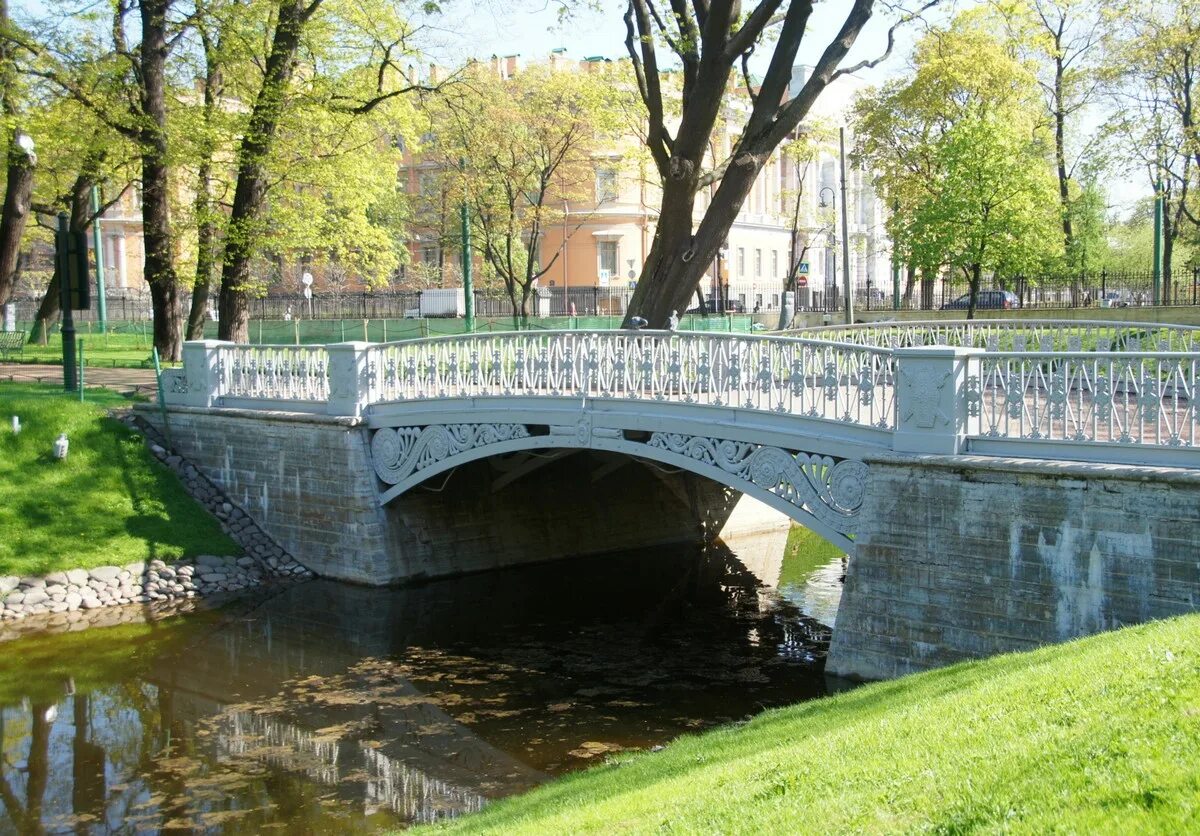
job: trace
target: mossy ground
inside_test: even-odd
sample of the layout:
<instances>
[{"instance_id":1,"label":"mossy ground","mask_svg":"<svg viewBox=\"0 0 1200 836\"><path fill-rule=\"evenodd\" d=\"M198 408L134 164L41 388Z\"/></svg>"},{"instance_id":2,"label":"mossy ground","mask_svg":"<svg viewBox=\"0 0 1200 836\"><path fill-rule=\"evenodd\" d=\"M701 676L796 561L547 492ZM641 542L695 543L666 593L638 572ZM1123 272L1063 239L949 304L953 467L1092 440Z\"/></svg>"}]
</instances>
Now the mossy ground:
<instances>
[{"instance_id":1,"label":"mossy ground","mask_svg":"<svg viewBox=\"0 0 1200 836\"><path fill-rule=\"evenodd\" d=\"M241 550L221 531L218 522L189 497L175 476L152 457L139 436L106 413L111 407L130 403L115 393L88 389L85 403L53 386L0 383L0 575L38 575L66 569L125 564L157 558L166 560L200 554L237 555ZM58 462L50 453L58 433L66 431L70 444L67 459ZM23 430L16 436L11 430L11 416L19 415Z\"/></svg>"},{"instance_id":2,"label":"mossy ground","mask_svg":"<svg viewBox=\"0 0 1200 836\"><path fill-rule=\"evenodd\" d=\"M963 832L1200 833L1200 614L1134 627L1028 653L1008 655L863 687L837 696L764 713L748 723L678 740L661 752L629 755L587 772L573 775L444 826L451 832L576 834L588 832L755 833L822 833Z\"/></svg>"}]
</instances>

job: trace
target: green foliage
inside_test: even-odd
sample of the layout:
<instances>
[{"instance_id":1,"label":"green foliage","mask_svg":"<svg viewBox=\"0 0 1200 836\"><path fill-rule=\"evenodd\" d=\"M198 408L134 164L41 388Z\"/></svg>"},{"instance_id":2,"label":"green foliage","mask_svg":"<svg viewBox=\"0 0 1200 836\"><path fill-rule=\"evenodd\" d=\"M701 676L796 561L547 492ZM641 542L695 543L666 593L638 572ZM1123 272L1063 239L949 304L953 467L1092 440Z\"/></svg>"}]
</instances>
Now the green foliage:
<instances>
[{"instance_id":1,"label":"green foliage","mask_svg":"<svg viewBox=\"0 0 1200 836\"><path fill-rule=\"evenodd\" d=\"M679 740L660 752L621 756L614 763L571 776L443 826L443 832L496 833L700 833L1063 832L1184 833L1200 828L1200 616L1190 615L1022 654L1003 656L864 687L833 697L766 712L749 723Z\"/></svg>"},{"instance_id":2,"label":"green foliage","mask_svg":"<svg viewBox=\"0 0 1200 836\"><path fill-rule=\"evenodd\" d=\"M139 436L114 419L99 404L114 406L124 402L115 395L89 390L91 402L82 404L56 387L0 383L0 412L5 426L0 432L0 574L31 575L63 570L205 554L237 554L239 550L221 531L218 523L188 496L175 476L151 457ZM55 460L50 453L55 438L65 431L71 444L66 460ZM23 431L15 437L7 427L11 415L20 415Z\"/></svg>"},{"instance_id":3,"label":"green foliage","mask_svg":"<svg viewBox=\"0 0 1200 836\"><path fill-rule=\"evenodd\" d=\"M980 273L1030 271L1060 256L1062 246L1055 184L1049 163L1050 147L1044 126L1038 86L1033 68L1013 55L997 32L997 21L989 10L980 9L958 15L947 29L933 29L917 44L913 74L860 98L855 108L860 151L878 170L877 183L894 210L887 227L903 260L934 272L945 266L972 276Z\"/></svg>"},{"instance_id":4,"label":"green foliage","mask_svg":"<svg viewBox=\"0 0 1200 836\"><path fill-rule=\"evenodd\" d=\"M481 63L470 66L459 89L429 108L430 133L435 140L422 150L423 159L436 165L425 186L422 214L443 230L442 237L453 239L454 216L446 210L465 201L471 209L472 246L479 252L487 268L509 294L516 316L528 316L527 298L535 283L556 261L557 253L544 264L530 259L549 228L562 226L565 216L564 205L595 204L596 166L613 164L622 150L617 147L631 90L615 69L605 67L586 72L534 66L505 79Z\"/></svg>"}]
</instances>

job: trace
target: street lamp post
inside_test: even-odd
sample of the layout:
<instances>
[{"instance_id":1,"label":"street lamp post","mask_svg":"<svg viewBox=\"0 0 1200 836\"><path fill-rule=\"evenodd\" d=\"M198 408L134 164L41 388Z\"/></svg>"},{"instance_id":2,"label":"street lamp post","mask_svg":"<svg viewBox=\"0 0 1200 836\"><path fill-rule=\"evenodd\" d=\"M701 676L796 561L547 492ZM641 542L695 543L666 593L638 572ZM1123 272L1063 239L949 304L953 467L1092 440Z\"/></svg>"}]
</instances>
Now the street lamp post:
<instances>
[{"instance_id":1,"label":"street lamp post","mask_svg":"<svg viewBox=\"0 0 1200 836\"><path fill-rule=\"evenodd\" d=\"M849 269L848 209L845 145L845 130L842 126L839 130L839 136L841 171L841 186L842 200L841 213L843 256L843 280L845 300L845 324L853 324L854 318L851 288L851 279Z\"/></svg>"},{"instance_id":2,"label":"street lamp post","mask_svg":"<svg viewBox=\"0 0 1200 836\"><path fill-rule=\"evenodd\" d=\"M819 199L818 207L822 209L833 208L836 216L837 203L835 190L831 187L825 186L820 189L818 195ZM833 280L832 288L836 294L837 282L836 238L831 230L826 248L833 252L834 259ZM828 310L828 298L830 294L830 286L827 278L825 291L826 297L826 310Z\"/></svg>"}]
</instances>

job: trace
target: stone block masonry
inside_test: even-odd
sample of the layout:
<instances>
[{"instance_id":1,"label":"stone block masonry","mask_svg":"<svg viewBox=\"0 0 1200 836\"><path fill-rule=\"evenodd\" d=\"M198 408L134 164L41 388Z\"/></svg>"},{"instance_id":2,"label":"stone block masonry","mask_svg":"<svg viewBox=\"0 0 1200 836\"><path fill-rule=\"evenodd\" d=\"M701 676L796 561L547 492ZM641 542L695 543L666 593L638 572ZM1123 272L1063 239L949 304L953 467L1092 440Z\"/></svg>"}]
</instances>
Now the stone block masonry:
<instances>
[{"instance_id":1,"label":"stone block masonry","mask_svg":"<svg viewBox=\"0 0 1200 836\"><path fill-rule=\"evenodd\" d=\"M741 494L690 473L669 473L678 490L668 490L646 473L629 474L643 466L618 454L584 451L553 462L501 489L493 489L498 473L488 459L467 463L381 506L366 433L357 418L175 407L169 413L171 439L176 449L283 549L320 576L375 585L446 576L558 558L681 542L702 542L716 537ZM140 415L158 424L159 414L145 408Z\"/></svg>"},{"instance_id":2,"label":"stone block masonry","mask_svg":"<svg viewBox=\"0 0 1200 836\"><path fill-rule=\"evenodd\" d=\"M850 563L830 653L828 672L857 678L881 679L1008 651L1014 651L1200 609L1200 474L1190 470L971 457L924 457L873 459L856 552Z\"/></svg>"}]
</instances>

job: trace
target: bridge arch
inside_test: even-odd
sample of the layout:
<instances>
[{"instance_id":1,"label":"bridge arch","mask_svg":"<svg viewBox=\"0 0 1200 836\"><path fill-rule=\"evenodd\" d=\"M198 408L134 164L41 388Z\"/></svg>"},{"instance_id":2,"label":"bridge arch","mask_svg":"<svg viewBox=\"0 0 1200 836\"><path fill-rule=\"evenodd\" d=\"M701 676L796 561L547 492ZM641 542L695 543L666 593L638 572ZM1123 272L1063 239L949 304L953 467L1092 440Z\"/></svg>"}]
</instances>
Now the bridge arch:
<instances>
[{"instance_id":1,"label":"bridge arch","mask_svg":"<svg viewBox=\"0 0 1200 836\"><path fill-rule=\"evenodd\" d=\"M470 462L508 453L561 449L595 450L622 454L687 471L757 499L817 533L849 554L854 552L859 510L865 497L868 466L862 460L773 446L722 436L719 432L700 434L593 427L590 416L584 415L572 425L509 423L433 423L421 425L378 427L370 431L370 456L375 473L382 484L378 503L386 505L428 479Z\"/></svg>"}]
</instances>

